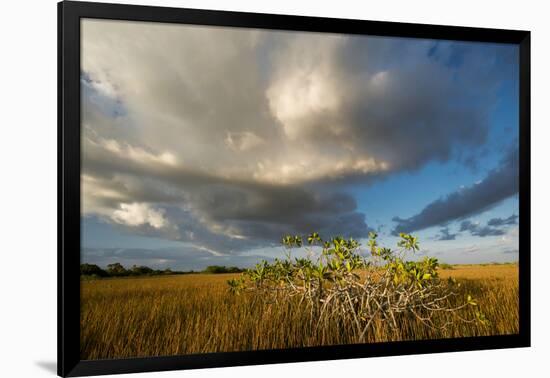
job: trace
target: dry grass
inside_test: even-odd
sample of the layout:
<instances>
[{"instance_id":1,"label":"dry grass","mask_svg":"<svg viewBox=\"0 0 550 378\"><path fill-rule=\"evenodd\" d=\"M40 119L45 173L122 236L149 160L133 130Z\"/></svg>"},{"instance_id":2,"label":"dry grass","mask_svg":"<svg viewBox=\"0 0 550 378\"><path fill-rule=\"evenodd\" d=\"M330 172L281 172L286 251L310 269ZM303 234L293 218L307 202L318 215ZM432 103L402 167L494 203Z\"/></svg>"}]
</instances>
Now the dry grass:
<instances>
[{"instance_id":1,"label":"dry grass","mask_svg":"<svg viewBox=\"0 0 550 378\"><path fill-rule=\"evenodd\" d=\"M324 324L317 329L310 326L310 314L294 302L283 304L273 304L248 294L237 296L228 293L226 280L238 276L234 274L206 275L195 274L144 278L107 279L82 282L81 325L81 359L94 359L136 357L283 348L307 346L354 343L353 335L345 324ZM382 323L375 324L367 338L368 342L507 334L517 333L519 328L518 303L518 265L465 265L439 271L442 278L454 277L462 285L457 289L463 297L468 293L474 296L491 325L457 323L445 332L428 328L412 318L404 316L399 319L399 332L392 332ZM474 307L469 307L460 315L473 318Z\"/></svg>"}]
</instances>

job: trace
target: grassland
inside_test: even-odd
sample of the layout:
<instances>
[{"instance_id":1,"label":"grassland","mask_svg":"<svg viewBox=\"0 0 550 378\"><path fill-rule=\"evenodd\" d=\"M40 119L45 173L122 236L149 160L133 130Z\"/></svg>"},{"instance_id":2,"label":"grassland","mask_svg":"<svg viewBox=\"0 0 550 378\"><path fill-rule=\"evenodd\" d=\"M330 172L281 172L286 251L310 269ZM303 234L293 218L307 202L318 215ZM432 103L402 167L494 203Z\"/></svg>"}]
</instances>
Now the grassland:
<instances>
[{"instance_id":1,"label":"grassland","mask_svg":"<svg viewBox=\"0 0 550 378\"><path fill-rule=\"evenodd\" d=\"M268 349L323 345L348 344L356 342L345 324L324 324L318 328L311 327L309 312L303 311L297 302L289 302L283 305L268 302L252 295L233 295L228 292L226 281L237 274L191 274L187 275L138 278L104 279L82 281L81 326L81 359L94 359L153 356ZM382 323L376 323L366 337L368 342L507 334L517 333L519 328L518 305L518 267L514 264L500 265L466 265L440 270L440 278L454 277L461 285L457 289L460 295L472 294L489 321L490 325L458 323L445 331L431 329L410 317L401 317L399 332L391 331ZM473 318L474 307L468 307L461 316Z\"/></svg>"}]
</instances>

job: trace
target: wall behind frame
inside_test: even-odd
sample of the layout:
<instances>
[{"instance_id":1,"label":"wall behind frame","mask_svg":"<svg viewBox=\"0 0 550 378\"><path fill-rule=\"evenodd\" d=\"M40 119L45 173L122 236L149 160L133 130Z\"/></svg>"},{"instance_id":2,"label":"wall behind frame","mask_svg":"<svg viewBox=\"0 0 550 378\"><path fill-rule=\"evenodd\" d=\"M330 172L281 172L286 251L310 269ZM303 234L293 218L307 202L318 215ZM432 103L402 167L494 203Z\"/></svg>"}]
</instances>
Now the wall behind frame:
<instances>
[{"instance_id":1,"label":"wall behind frame","mask_svg":"<svg viewBox=\"0 0 550 378\"><path fill-rule=\"evenodd\" d=\"M0 237L2 304L0 315L0 353L3 358L0 375L8 377L50 377L55 374L56 344L56 160L57 156L56 137L56 0L29 0L2 3L4 18L0 26L2 91L0 154L1 186ZM242 0L136 0L129 3L138 4L362 19L532 30L532 36L532 270L532 348L528 349L451 353L445 354L260 366L133 375L137 377L177 377L210 378L238 376L242 378L296 376L328 377L364 374L388 377L408 375L411 366L448 377L481 376L518 377L527 374L536 377L548 369L543 360L550 352L550 326L547 320L550 314L548 269L550 257L545 239L550 211L550 175L547 168L550 161L550 118L547 109L547 89L550 85L550 51L547 47L550 31L543 2L527 1L504 2L498 0L447 2L432 0L391 0L364 2L345 0L322 2L314 0L268 0L264 1Z\"/></svg>"}]
</instances>

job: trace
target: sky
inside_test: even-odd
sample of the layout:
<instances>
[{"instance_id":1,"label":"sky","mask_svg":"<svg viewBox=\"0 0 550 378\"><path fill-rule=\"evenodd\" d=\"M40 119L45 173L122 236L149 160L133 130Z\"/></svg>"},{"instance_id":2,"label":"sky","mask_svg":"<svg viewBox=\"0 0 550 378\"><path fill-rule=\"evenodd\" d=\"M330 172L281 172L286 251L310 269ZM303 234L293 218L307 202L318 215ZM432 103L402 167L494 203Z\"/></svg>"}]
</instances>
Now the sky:
<instances>
[{"instance_id":1,"label":"sky","mask_svg":"<svg viewBox=\"0 0 550 378\"><path fill-rule=\"evenodd\" d=\"M314 231L327 238L339 235L365 241L370 231L378 232L381 244L394 248L400 231L419 236L421 249L416 259L427 254L449 264L518 261L519 182L518 157L519 108L518 50L516 45L234 28L84 19L81 25L81 261L105 266L114 262L180 270L201 269L209 265L251 266L263 258L282 257L281 236L288 234L306 235Z\"/></svg>"}]
</instances>

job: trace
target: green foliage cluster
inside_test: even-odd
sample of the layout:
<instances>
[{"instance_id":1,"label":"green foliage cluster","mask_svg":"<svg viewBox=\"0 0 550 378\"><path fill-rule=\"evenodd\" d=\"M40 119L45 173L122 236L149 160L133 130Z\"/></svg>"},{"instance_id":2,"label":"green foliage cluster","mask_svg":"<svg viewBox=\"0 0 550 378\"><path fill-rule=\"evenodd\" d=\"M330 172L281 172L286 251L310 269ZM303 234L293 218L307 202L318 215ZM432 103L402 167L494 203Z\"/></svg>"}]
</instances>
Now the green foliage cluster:
<instances>
[{"instance_id":1,"label":"green foliage cluster","mask_svg":"<svg viewBox=\"0 0 550 378\"><path fill-rule=\"evenodd\" d=\"M95 264L89 264L85 263L80 265L80 276L84 276L108 277L108 273Z\"/></svg>"},{"instance_id":2,"label":"green foliage cluster","mask_svg":"<svg viewBox=\"0 0 550 378\"><path fill-rule=\"evenodd\" d=\"M454 269L453 265L446 263L440 263L439 266L440 269L447 270L452 270Z\"/></svg>"},{"instance_id":3,"label":"green foliage cluster","mask_svg":"<svg viewBox=\"0 0 550 378\"><path fill-rule=\"evenodd\" d=\"M85 263L80 265L80 275L84 278L126 277L133 276L153 276L179 274L202 273L212 274L229 273L241 273L245 270L234 266L229 267L216 265L208 266L201 272L189 271L174 271L170 269L156 270L146 266L139 266L135 265L128 269L121 264L117 262L107 265L106 269L103 269L97 265Z\"/></svg>"},{"instance_id":4,"label":"green foliage cluster","mask_svg":"<svg viewBox=\"0 0 550 378\"><path fill-rule=\"evenodd\" d=\"M376 321L388 322L397 330L400 318L412 316L422 321L427 327L444 328L455 321L489 323L481 311L476 312L476 319L467 319L460 315L460 310L468 306L477 306L476 302L469 296L457 304L452 285L439 279L437 270L439 266L437 258L425 257L419 261L405 259L405 254L419 252L418 238L408 234L400 233L397 250L379 246L377 233L369 233L368 245L369 255L360 254L360 243L352 238L334 237L324 241L318 233L314 232L305 238L298 235L289 235L282 238L286 259L277 259L272 263L263 260L253 268L247 270L238 278L227 281L230 291L237 295L246 292L253 292L278 303L297 297L310 309L312 321L318 324L335 317L355 328L357 339L361 341L369 328ZM454 318L443 324L433 324L434 314L443 312ZM291 249L306 247L307 257L291 257ZM315 259L311 257L320 250Z\"/></svg>"},{"instance_id":5,"label":"green foliage cluster","mask_svg":"<svg viewBox=\"0 0 550 378\"><path fill-rule=\"evenodd\" d=\"M232 266L229 267L217 265L210 265L212 266L207 266L203 271L203 273L217 274L230 273L240 273L244 271L245 270L238 267Z\"/></svg>"},{"instance_id":6,"label":"green foliage cluster","mask_svg":"<svg viewBox=\"0 0 550 378\"><path fill-rule=\"evenodd\" d=\"M107 265L106 269L103 269L97 265L85 263L80 265L80 275L83 277L99 278L108 277L116 277L139 276L146 276L161 275L176 274L181 272L174 272L170 269L160 270L155 270L146 266L139 266L135 265L128 269L127 269L120 263L118 262Z\"/></svg>"}]
</instances>

